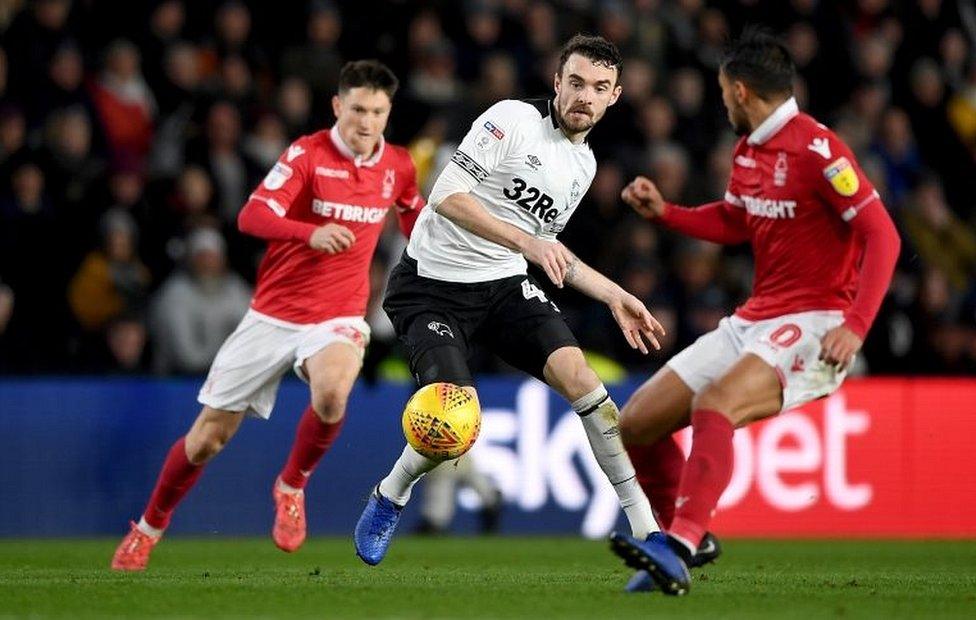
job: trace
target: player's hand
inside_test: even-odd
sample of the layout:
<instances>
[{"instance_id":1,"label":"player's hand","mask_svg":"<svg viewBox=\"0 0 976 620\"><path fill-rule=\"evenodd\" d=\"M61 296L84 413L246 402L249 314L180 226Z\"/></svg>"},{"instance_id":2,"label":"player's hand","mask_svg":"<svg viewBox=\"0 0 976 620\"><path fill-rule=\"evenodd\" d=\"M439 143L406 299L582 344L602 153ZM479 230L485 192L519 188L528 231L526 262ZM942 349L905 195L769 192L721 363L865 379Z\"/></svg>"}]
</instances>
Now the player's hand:
<instances>
[{"instance_id":1,"label":"player's hand","mask_svg":"<svg viewBox=\"0 0 976 620\"><path fill-rule=\"evenodd\" d=\"M522 249L522 253L528 261L542 268L550 279L557 287L562 288L568 267L576 257L562 244L558 242L552 242L540 239L531 236Z\"/></svg>"},{"instance_id":2,"label":"player's hand","mask_svg":"<svg viewBox=\"0 0 976 620\"><path fill-rule=\"evenodd\" d=\"M608 304L611 312L629 345L645 354L649 352L644 340L649 341L656 350L660 350L661 346L657 336L663 337L666 333L663 327L650 313L642 302L628 293L622 291L619 295L612 299Z\"/></svg>"},{"instance_id":3,"label":"player's hand","mask_svg":"<svg viewBox=\"0 0 976 620\"><path fill-rule=\"evenodd\" d=\"M330 254L336 254L348 249L354 244L356 239L354 233L348 228L339 224L329 223L315 229L309 239L308 244L312 249L324 252Z\"/></svg>"},{"instance_id":4,"label":"player's hand","mask_svg":"<svg viewBox=\"0 0 976 620\"><path fill-rule=\"evenodd\" d=\"M821 340L821 350L819 359L837 367L838 371L844 371L850 366L854 356L860 349L863 343L860 337L844 325L840 325L827 332Z\"/></svg>"},{"instance_id":5,"label":"player's hand","mask_svg":"<svg viewBox=\"0 0 976 620\"><path fill-rule=\"evenodd\" d=\"M664 200L656 185L649 179L639 175L621 191L621 198L641 216L648 219L653 219L663 216L664 210Z\"/></svg>"}]
</instances>

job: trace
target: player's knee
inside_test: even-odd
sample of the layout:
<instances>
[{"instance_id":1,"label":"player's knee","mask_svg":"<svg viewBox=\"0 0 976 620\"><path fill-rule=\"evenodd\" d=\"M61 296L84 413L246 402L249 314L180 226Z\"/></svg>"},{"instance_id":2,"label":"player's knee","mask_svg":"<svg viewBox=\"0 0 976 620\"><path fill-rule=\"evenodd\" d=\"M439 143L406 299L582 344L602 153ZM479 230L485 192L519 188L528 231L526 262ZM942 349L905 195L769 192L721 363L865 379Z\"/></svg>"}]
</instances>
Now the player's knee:
<instances>
[{"instance_id":1,"label":"player's knee","mask_svg":"<svg viewBox=\"0 0 976 620\"><path fill-rule=\"evenodd\" d=\"M558 352L549 357L544 373L551 386L572 402L598 388L601 384L600 379L587 363L581 352L577 356L570 353L563 355Z\"/></svg>"},{"instance_id":2,"label":"player's knee","mask_svg":"<svg viewBox=\"0 0 976 620\"><path fill-rule=\"evenodd\" d=\"M312 395L312 407L318 417L324 422L328 424L333 424L341 420L344 415L347 401L347 395L345 391L335 386L324 386L318 387L313 384Z\"/></svg>"}]
</instances>

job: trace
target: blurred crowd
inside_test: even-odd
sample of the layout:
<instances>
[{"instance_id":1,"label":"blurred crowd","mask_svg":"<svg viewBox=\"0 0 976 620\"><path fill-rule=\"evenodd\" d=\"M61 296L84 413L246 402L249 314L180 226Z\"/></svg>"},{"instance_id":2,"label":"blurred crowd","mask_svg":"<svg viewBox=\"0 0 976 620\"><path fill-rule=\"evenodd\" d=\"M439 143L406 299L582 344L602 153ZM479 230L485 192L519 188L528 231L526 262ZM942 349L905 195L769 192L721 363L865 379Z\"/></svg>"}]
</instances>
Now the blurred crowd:
<instances>
[{"instance_id":1,"label":"blurred crowd","mask_svg":"<svg viewBox=\"0 0 976 620\"><path fill-rule=\"evenodd\" d=\"M608 371L647 371L718 323L749 291L752 266L748 247L725 248L681 238L641 222L619 199L620 189L636 173L650 174L670 201L692 205L723 196L732 142L715 76L725 42L747 23L765 24L785 39L800 69L796 91L800 106L834 128L856 152L904 236L904 249L890 294L866 344L860 370L872 373L972 374L976 369L976 19L971 2L931 0L552 0L289 2L190 0L0 0L0 371L7 373L63 372L196 374L205 371L218 347L245 311L263 244L236 232L235 214L290 140L332 124L330 102L343 61L374 56L389 64L401 80L387 137L410 147L426 190L478 113L498 99L549 95L559 46L576 31L600 33L624 52L623 96L589 137L600 164L595 181L562 238L572 250L643 299L669 330L664 353L645 358L628 350L606 310L570 291L554 294L583 344ZM393 225L377 251L370 316L375 337L366 374L373 377L397 351L378 305L388 267L404 246ZM480 370L497 370L492 360L477 360Z\"/></svg>"}]
</instances>

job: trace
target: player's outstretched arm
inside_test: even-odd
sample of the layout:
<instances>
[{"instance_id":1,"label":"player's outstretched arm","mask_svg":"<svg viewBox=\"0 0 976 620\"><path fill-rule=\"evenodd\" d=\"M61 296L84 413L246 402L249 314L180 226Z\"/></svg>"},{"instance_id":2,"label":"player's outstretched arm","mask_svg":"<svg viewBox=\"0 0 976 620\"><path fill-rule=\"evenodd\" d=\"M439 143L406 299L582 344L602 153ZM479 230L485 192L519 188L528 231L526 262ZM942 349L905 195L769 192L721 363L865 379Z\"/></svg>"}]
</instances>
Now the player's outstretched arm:
<instances>
[{"instance_id":1,"label":"player's outstretched arm","mask_svg":"<svg viewBox=\"0 0 976 620\"><path fill-rule=\"evenodd\" d=\"M647 354L648 350L644 341L644 337L659 351L661 347L657 337L666 335L664 328L651 314L640 300L572 254L572 258L566 270L565 282L582 293L607 305L631 347Z\"/></svg>"},{"instance_id":2,"label":"player's outstretched arm","mask_svg":"<svg viewBox=\"0 0 976 620\"><path fill-rule=\"evenodd\" d=\"M556 286L562 287L567 267L574 256L560 243L542 240L532 236L513 225L492 216L477 198L466 192L457 192L448 196L436 206L436 212L450 220L455 224L480 237L521 253L531 262L541 267Z\"/></svg>"},{"instance_id":3,"label":"player's outstretched arm","mask_svg":"<svg viewBox=\"0 0 976 620\"><path fill-rule=\"evenodd\" d=\"M653 182L645 177L638 176L621 192L621 198L639 214L646 219L659 221L668 228L699 239L722 244L738 244L749 240L750 235L746 222L744 209L730 204L723 200L691 208L680 206L666 202Z\"/></svg>"}]
</instances>

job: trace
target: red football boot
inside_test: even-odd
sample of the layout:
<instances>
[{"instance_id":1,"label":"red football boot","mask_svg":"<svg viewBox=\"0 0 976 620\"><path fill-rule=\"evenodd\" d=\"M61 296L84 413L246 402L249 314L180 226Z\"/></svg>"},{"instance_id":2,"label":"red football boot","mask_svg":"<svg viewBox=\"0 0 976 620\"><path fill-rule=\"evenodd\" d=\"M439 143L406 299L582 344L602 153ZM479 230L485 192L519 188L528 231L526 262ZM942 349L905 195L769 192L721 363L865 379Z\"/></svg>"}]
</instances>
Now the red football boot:
<instances>
[{"instance_id":1,"label":"red football boot","mask_svg":"<svg viewBox=\"0 0 976 620\"><path fill-rule=\"evenodd\" d=\"M294 552L300 548L306 537L306 524L304 498L304 491L293 494L280 491L277 479L273 489L273 496L276 507L275 520L272 535L276 546L285 552Z\"/></svg>"},{"instance_id":2,"label":"red football boot","mask_svg":"<svg viewBox=\"0 0 976 620\"><path fill-rule=\"evenodd\" d=\"M146 534L140 530L135 522L130 522L130 531L123 539L116 550L111 563L111 569L121 571L141 571L146 569L151 551L161 538Z\"/></svg>"}]
</instances>

